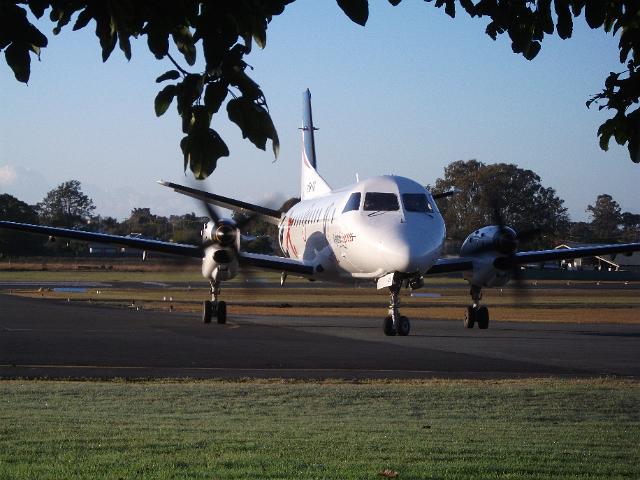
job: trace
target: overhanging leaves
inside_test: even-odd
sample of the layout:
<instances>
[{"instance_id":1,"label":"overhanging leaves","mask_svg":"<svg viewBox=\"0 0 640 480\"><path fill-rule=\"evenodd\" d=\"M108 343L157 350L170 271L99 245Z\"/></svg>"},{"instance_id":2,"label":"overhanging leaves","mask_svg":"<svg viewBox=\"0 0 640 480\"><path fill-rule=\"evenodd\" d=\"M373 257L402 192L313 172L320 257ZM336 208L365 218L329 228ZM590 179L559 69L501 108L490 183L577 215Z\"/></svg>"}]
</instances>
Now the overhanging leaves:
<instances>
[{"instance_id":1,"label":"overhanging leaves","mask_svg":"<svg viewBox=\"0 0 640 480\"><path fill-rule=\"evenodd\" d=\"M168 71L156 78L156 83L160 83L167 80L175 80L179 78L180 78L180 73L176 70L170 70Z\"/></svg>"},{"instance_id":2,"label":"overhanging leaves","mask_svg":"<svg viewBox=\"0 0 640 480\"><path fill-rule=\"evenodd\" d=\"M185 136L182 140L180 145L183 153L184 161L184 169L189 168L197 179L203 179L209 176L215 169L218 161L221 157L225 157L229 155L229 151L225 143L213 129L208 129L203 132L198 131Z\"/></svg>"},{"instance_id":3,"label":"overhanging leaves","mask_svg":"<svg viewBox=\"0 0 640 480\"><path fill-rule=\"evenodd\" d=\"M209 83L206 88L204 102L206 106L210 113L217 113L226 97L228 92L228 84L221 80Z\"/></svg>"},{"instance_id":4,"label":"overhanging leaves","mask_svg":"<svg viewBox=\"0 0 640 480\"><path fill-rule=\"evenodd\" d=\"M364 27L368 19L369 11L368 4L368 0L337 0L338 5L351 20L356 23Z\"/></svg>"},{"instance_id":5,"label":"overhanging leaves","mask_svg":"<svg viewBox=\"0 0 640 480\"><path fill-rule=\"evenodd\" d=\"M25 43L14 42L4 51L6 61L12 70L16 79L21 82L27 83L30 76L30 63L29 46Z\"/></svg>"},{"instance_id":6,"label":"overhanging leaves","mask_svg":"<svg viewBox=\"0 0 640 480\"><path fill-rule=\"evenodd\" d=\"M169 107L178 90L176 85L168 85L159 92L156 97L154 103L155 112L158 117L164 114Z\"/></svg>"},{"instance_id":7,"label":"overhanging leaves","mask_svg":"<svg viewBox=\"0 0 640 480\"><path fill-rule=\"evenodd\" d=\"M265 150L267 138L272 140L274 154L277 156L279 149L279 140L274 126L270 116L266 109L262 106L244 97L239 97L228 102L227 109L229 119L238 125L242 132L243 138L247 138L258 148Z\"/></svg>"},{"instance_id":8,"label":"overhanging leaves","mask_svg":"<svg viewBox=\"0 0 640 480\"><path fill-rule=\"evenodd\" d=\"M92 24L102 49L102 58L106 61L118 44L127 60L132 56L132 39L144 34L150 52L158 59L170 60L176 67L157 78L158 82L173 80L179 82L159 92L154 102L155 113L162 116L175 96L185 132L190 132L194 122L194 112L204 105L209 116L219 111L229 92L237 98L228 103L229 118L241 128L244 137L263 149L270 138L276 153L278 148L278 137L266 107L265 95L251 76L245 57L251 50L253 41L262 48L266 47L267 29L272 18L283 13L290 0L205 2L201 0L186 0L178 2L152 2L132 0L88 1L28 0L0 0L0 49L18 81L27 82L30 76L31 52L39 56L48 39L27 19L25 4L38 19L48 11L49 17L55 24L54 35L71 23L75 31ZM599 0L458 0L462 9L472 17L489 17L486 33L494 39L506 33L510 38L513 51L531 60L538 55L545 35L556 32L563 39L572 37L574 20L584 12L588 26L619 35L619 59L625 70L609 76L602 91L588 101L599 103L599 109L612 109L615 115L598 132L601 148L607 148L612 135L618 143L627 143L633 161L639 160L640 126L628 112L636 107L640 97L640 5L636 0L603 1ZM337 0L338 7L355 23L365 26L369 15L368 0ZM202 49L205 66L201 72L187 72L169 55L170 47L178 51L188 65L195 65L198 47ZM455 14L456 0L426 0L453 18ZM198 175L204 175L212 163L196 161ZM388 5L397 6L402 0L388 0Z\"/></svg>"}]
</instances>

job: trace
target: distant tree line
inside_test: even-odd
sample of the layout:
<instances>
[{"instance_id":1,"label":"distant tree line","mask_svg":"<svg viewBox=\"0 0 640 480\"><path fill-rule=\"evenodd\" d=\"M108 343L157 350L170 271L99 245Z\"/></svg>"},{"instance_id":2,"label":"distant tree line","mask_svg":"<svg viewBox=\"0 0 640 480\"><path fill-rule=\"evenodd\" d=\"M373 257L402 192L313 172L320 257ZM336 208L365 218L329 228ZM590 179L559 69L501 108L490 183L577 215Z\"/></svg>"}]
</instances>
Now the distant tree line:
<instances>
[{"instance_id":1,"label":"distant tree line","mask_svg":"<svg viewBox=\"0 0 640 480\"><path fill-rule=\"evenodd\" d=\"M448 252L455 253L468 234L485 225L501 222L514 228L519 232L536 230L536 235L529 236L520 248L551 248L565 242L584 243L640 242L640 213L622 212L620 205L608 194L598 195L593 205L587 205L586 210L590 216L590 222L571 222L563 201L552 188L544 187L539 176L530 170L521 169L512 164L485 164L476 160L451 162L445 169L443 177L437 179L431 190L441 192L456 188L459 193L437 202L447 225L448 241ZM134 208L128 218L122 221L109 216L94 215L95 207L93 200L83 193L79 180L69 180L48 192L39 204L30 205L8 194L0 194L0 219L35 224L43 224L120 235L138 234L148 238L181 243L199 244L201 227L208 219L192 213L167 217L153 214L150 208ZM85 243L62 240L52 243L41 236L0 229L0 255L75 255L88 252ZM280 253L277 249L277 227L258 217L252 217L243 227L243 250L261 253ZM280 211L286 211L300 199L291 198L282 205Z\"/></svg>"},{"instance_id":2,"label":"distant tree line","mask_svg":"<svg viewBox=\"0 0 640 480\"><path fill-rule=\"evenodd\" d=\"M455 195L437 202L444 218L451 252L455 252L469 233L485 225L494 224L499 220L519 232L536 230L537 234L521 245L521 248L551 248L565 242L582 243L610 243L640 241L640 214L622 211L618 203L608 194L598 195L594 205L587 205L586 210L591 216L590 222L571 222L563 201L553 189L542 185L540 177L532 171L519 168L512 164L485 164L476 160L451 162L445 169L443 177L437 179L432 190L440 192L456 188L459 192Z\"/></svg>"},{"instance_id":3,"label":"distant tree line","mask_svg":"<svg viewBox=\"0 0 640 480\"><path fill-rule=\"evenodd\" d=\"M0 194L0 220L39 224L119 235L135 234L148 238L181 243L196 244L200 243L200 233L204 224L209 218L190 213L166 217L153 214L150 208L134 208L128 218L122 221L110 216L94 215L95 206L93 200L83 193L80 182L75 179L63 183L47 193L42 201L35 205L30 205L8 194ZM52 243L42 236L22 233L10 230L0 229L0 255L75 255L88 252L86 243L61 239ZM260 253L273 253L273 242L268 238L264 238L265 234L277 235L275 227L257 219L253 219L247 226L254 234L245 242L244 249Z\"/></svg>"}]
</instances>

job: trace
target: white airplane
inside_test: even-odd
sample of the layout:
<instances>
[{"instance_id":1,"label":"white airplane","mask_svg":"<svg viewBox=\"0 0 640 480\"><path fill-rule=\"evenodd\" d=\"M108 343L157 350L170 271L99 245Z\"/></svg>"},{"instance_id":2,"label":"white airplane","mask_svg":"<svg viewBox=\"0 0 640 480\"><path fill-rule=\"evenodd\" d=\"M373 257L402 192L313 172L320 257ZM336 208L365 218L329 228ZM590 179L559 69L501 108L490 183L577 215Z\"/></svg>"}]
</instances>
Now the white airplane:
<instances>
[{"instance_id":1,"label":"white airplane","mask_svg":"<svg viewBox=\"0 0 640 480\"><path fill-rule=\"evenodd\" d=\"M332 189L317 171L310 91L303 92L302 156L300 202L282 212L165 181L158 182L176 191L206 202L211 219L203 226L201 245L190 245L4 221L0 221L0 227L73 239L124 245L144 250L202 259L202 274L211 284L211 300L203 301L203 322L209 323L214 315L218 323L226 323L226 303L219 299L221 283L233 279L243 267L248 266L282 272L281 283L291 274L311 279L348 284L369 281L379 289L387 288L390 294L390 306L382 327L386 335L409 335L411 321L399 311L399 295L402 288L416 289L423 286L425 276L459 271L470 284L472 303L466 310L464 327L487 329L489 324L488 308L480 305L482 288L504 286L520 265L554 260L639 251L640 243L619 244L570 249L517 252L518 237L514 229L501 225L491 225L472 232L462 244L460 257L441 258L446 232L445 225L435 200L455 192L432 194L420 183L401 176L385 175L364 180L340 189ZM259 215L278 226L280 246L286 257L240 252L240 230L243 225L220 218L210 204L251 215Z\"/></svg>"}]
</instances>

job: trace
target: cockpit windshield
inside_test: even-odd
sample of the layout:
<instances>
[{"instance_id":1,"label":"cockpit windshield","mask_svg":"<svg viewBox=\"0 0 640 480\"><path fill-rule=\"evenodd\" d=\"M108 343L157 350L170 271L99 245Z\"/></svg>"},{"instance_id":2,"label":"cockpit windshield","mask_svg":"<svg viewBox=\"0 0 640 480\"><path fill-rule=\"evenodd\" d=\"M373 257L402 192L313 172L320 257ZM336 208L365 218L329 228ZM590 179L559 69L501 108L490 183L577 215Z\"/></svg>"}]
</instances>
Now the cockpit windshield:
<instances>
[{"instance_id":1,"label":"cockpit windshield","mask_svg":"<svg viewBox=\"0 0 640 480\"><path fill-rule=\"evenodd\" d=\"M399 210L399 204L397 195L393 193L373 192L366 192L363 207L363 211L395 211Z\"/></svg>"},{"instance_id":2,"label":"cockpit windshield","mask_svg":"<svg viewBox=\"0 0 640 480\"><path fill-rule=\"evenodd\" d=\"M359 192L355 192L350 195L350 196L343 210L343 214L344 213L351 211L356 211L359 209L361 197L361 193Z\"/></svg>"},{"instance_id":3,"label":"cockpit windshield","mask_svg":"<svg viewBox=\"0 0 640 480\"><path fill-rule=\"evenodd\" d=\"M421 193L403 193L402 198L403 204L406 211L410 212L433 213L432 207L428 200L426 195Z\"/></svg>"}]
</instances>

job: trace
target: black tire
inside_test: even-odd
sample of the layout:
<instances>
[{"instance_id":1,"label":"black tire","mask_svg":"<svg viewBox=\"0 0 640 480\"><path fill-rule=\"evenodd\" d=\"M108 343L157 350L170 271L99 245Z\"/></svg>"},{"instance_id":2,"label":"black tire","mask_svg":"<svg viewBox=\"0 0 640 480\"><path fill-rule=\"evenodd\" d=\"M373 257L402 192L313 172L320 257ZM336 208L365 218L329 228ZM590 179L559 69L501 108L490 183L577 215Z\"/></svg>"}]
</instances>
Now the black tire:
<instances>
[{"instance_id":1,"label":"black tire","mask_svg":"<svg viewBox=\"0 0 640 480\"><path fill-rule=\"evenodd\" d=\"M203 304L202 317L203 323L207 324L211 322L212 314L213 309L211 301L204 301Z\"/></svg>"},{"instance_id":2,"label":"black tire","mask_svg":"<svg viewBox=\"0 0 640 480\"><path fill-rule=\"evenodd\" d=\"M488 329L489 325L489 313L487 307L483 306L477 309L476 318L477 318L478 328L481 329Z\"/></svg>"},{"instance_id":3,"label":"black tire","mask_svg":"<svg viewBox=\"0 0 640 480\"><path fill-rule=\"evenodd\" d=\"M216 316L218 325L219 324L225 324L226 322L227 314L226 303L223 301L219 301L217 307Z\"/></svg>"},{"instance_id":4,"label":"black tire","mask_svg":"<svg viewBox=\"0 0 640 480\"><path fill-rule=\"evenodd\" d=\"M395 336L397 332L396 331L394 327L392 317L388 316L384 319L383 324L383 330L386 336Z\"/></svg>"},{"instance_id":5,"label":"black tire","mask_svg":"<svg viewBox=\"0 0 640 480\"><path fill-rule=\"evenodd\" d=\"M465 313L464 322L464 327L469 329L473 328L476 321L476 309L472 306L468 306Z\"/></svg>"},{"instance_id":6,"label":"black tire","mask_svg":"<svg viewBox=\"0 0 640 480\"><path fill-rule=\"evenodd\" d=\"M401 336L406 336L410 333L411 325L409 319L405 316L401 316L398 323L397 334Z\"/></svg>"}]
</instances>

